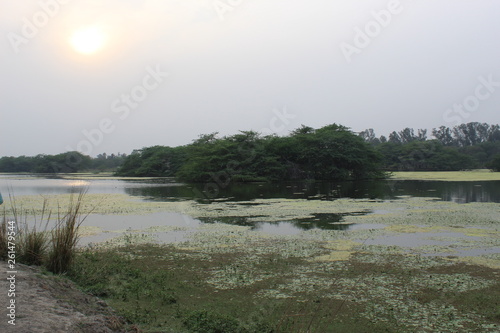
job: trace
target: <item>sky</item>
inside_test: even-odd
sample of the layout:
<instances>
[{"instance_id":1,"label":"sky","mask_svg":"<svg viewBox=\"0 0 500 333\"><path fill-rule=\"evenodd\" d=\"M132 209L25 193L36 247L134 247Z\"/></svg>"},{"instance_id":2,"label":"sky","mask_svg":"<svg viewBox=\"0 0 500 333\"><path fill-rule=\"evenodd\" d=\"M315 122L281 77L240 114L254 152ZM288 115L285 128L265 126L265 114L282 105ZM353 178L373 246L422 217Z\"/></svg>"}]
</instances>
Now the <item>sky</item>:
<instances>
[{"instance_id":1,"label":"sky","mask_svg":"<svg viewBox=\"0 0 500 333\"><path fill-rule=\"evenodd\" d=\"M265 134L286 135L303 124L317 129L336 122L358 132L371 127L381 136L407 127L429 129L474 121L500 124L500 0L146 0L46 0L30 1L0 0L0 156L55 154L77 150L92 157L102 153L129 153L133 150L155 145L176 146L190 143L200 135L216 132L226 136L250 129Z\"/></svg>"}]
</instances>

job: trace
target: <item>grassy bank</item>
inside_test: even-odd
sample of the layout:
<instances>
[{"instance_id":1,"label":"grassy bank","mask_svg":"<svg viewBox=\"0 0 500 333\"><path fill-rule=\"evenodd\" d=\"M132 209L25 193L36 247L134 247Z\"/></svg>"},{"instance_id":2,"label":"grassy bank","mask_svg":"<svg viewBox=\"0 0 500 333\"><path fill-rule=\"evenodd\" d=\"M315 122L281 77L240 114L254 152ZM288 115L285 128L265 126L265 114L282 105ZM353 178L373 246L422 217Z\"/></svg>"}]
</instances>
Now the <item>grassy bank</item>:
<instances>
[{"instance_id":1,"label":"grassy bank","mask_svg":"<svg viewBox=\"0 0 500 333\"><path fill-rule=\"evenodd\" d=\"M493 172L487 169L479 169L481 170L461 171L435 171L429 172L425 171L415 172L392 172L390 179L399 180L424 180L447 181L500 181L500 172Z\"/></svg>"},{"instance_id":2,"label":"grassy bank","mask_svg":"<svg viewBox=\"0 0 500 333\"><path fill-rule=\"evenodd\" d=\"M248 239L238 246L206 245L205 249L173 246L140 245L82 252L77 256L75 268L70 275L84 290L105 299L123 316L146 332L414 332L457 331L478 332L497 332L500 324L500 285L497 270L481 266L453 262L445 259L403 254L398 251L359 245L353 250L352 245L332 242L298 242L294 239L282 239L254 240ZM331 253L346 251L352 252L347 256L336 256ZM234 231L225 233L225 238L234 237Z\"/></svg>"}]
</instances>

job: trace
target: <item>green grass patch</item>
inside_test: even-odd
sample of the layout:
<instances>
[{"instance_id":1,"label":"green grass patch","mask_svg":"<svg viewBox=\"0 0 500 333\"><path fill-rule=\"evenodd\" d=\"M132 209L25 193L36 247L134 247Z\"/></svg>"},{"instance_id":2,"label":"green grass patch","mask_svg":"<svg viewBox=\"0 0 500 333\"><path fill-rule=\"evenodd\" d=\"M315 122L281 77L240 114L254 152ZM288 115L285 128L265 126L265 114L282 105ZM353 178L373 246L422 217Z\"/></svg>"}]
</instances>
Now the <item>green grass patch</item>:
<instances>
[{"instance_id":1,"label":"green grass patch","mask_svg":"<svg viewBox=\"0 0 500 333\"><path fill-rule=\"evenodd\" d=\"M471 331L493 332L498 323L498 286L494 269L482 268L483 273L478 277L476 267L468 265L457 265L442 259L419 258L410 262L401 255L375 255L374 262L368 262L365 255L355 255L351 260L342 262L316 262L301 257L284 255L280 252L257 255L258 249L254 248L244 252L209 253L178 248L172 245L137 245L120 248L82 251L75 256L75 264L68 275L86 291L103 298L131 323L138 325L145 332L270 332L412 332L420 327L430 330L452 331L463 327Z\"/></svg>"}]
</instances>

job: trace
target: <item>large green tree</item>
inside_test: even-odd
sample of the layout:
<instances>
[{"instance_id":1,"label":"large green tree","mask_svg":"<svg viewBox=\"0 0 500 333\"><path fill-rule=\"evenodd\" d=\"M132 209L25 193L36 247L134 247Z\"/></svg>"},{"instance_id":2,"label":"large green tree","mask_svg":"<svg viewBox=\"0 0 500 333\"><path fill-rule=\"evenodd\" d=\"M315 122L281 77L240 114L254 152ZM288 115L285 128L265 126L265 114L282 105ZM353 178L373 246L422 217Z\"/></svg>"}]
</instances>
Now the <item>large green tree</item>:
<instances>
[{"instance_id":1,"label":"large green tree","mask_svg":"<svg viewBox=\"0 0 500 333\"><path fill-rule=\"evenodd\" d=\"M261 137L258 133L250 131L222 138L211 135L202 136L187 148L187 160L176 175L181 179L187 181L214 181L221 185L227 184L230 180L243 181L307 179L330 180L337 180L375 178L384 176L380 169L380 155L368 144L348 129L340 125L333 124L316 130L309 127L303 126L285 137L271 136Z\"/></svg>"}]
</instances>

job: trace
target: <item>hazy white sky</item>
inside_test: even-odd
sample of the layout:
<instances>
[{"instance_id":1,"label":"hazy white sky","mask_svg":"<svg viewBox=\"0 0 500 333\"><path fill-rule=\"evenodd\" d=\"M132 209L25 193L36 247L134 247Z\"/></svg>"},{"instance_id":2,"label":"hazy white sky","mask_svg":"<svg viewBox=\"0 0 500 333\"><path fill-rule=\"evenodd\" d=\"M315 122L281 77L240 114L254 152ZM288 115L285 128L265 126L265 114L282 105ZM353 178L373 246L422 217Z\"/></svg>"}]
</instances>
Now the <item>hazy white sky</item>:
<instances>
[{"instance_id":1,"label":"hazy white sky","mask_svg":"<svg viewBox=\"0 0 500 333\"><path fill-rule=\"evenodd\" d=\"M496 0L198 0L46 0L28 1L0 0L0 156L54 154L76 149L93 156L103 152L130 153L133 149L154 145L176 146L188 143L202 133L236 134L239 130L274 131L282 135L304 124L315 128L336 122L358 131L373 127L379 136L406 127L429 128L472 121L500 123L500 1Z\"/></svg>"}]
</instances>

